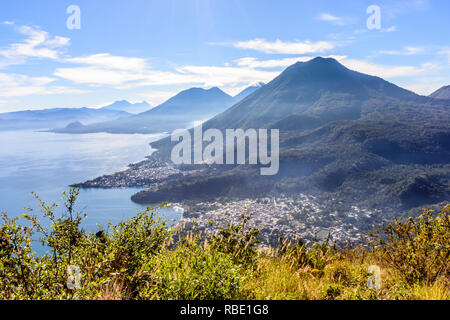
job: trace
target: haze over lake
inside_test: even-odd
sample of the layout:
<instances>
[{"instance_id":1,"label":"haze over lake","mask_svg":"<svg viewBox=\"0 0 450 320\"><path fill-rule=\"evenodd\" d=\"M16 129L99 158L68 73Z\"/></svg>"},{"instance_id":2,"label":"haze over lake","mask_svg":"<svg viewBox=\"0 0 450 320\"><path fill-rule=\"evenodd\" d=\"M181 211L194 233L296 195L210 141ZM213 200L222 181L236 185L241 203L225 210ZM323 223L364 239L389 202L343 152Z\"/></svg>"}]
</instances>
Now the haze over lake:
<instances>
[{"instance_id":1,"label":"haze over lake","mask_svg":"<svg viewBox=\"0 0 450 320\"><path fill-rule=\"evenodd\" d=\"M11 217L25 212L24 207L29 206L33 208L38 212L38 202L30 192L35 192L44 200L50 203L57 202L62 205L61 195L63 191L67 190L70 184L81 182L105 174L117 172L131 163L140 161L153 152L149 144L163 136L162 134L146 135L137 134L133 135L109 134L104 133L77 135L59 134L42 132L20 131L0 132L0 211L8 213ZM77 208L82 209L88 215L82 227L87 231L99 231L98 223L106 227L109 220L116 223L125 217L133 216L144 207L134 203L130 200L131 195L142 189L136 188L124 188L122 189L93 189L81 190ZM180 215L169 208L162 210L162 215L168 219L178 219ZM60 213L62 208L57 209Z\"/></svg>"}]
</instances>

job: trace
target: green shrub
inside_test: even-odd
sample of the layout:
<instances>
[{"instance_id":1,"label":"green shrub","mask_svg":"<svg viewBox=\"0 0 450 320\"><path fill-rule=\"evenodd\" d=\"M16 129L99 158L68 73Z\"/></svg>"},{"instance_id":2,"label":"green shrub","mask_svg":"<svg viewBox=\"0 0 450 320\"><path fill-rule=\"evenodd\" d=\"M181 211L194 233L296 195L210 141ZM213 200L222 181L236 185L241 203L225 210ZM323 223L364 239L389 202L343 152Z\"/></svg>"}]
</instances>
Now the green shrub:
<instances>
[{"instance_id":1,"label":"green shrub","mask_svg":"<svg viewBox=\"0 0 450 320\"><path fill-rule=\"evenodd\" d=\"M48 205L36 195L39 203L43 218L50 221L48 228L39 220L37 215L28 214L12 219L3 214L3 221L0 231L0 271L1 279L0 286L2 298L11 299L22 298L45 299L74 298L92 297L102 298L103 292L119 281L123 287L119 296L130 298L136 296L145 278L139 271L156 255L161 251L170 234L162 220L157 218L158 208L148 208L134 217L114 225L110 224L109 229L93 234L84 232L81 228L81 223L85 215L75 210L75 204L80 190L75 187L69 189L69 193L63 193L63 197L65 210L59 216L55 214L57 204ZM75 292L66 287L69 265L77 265L82 270L82 289ZM35 233L39 234L41 243L50 252L36 258L31 247L32 237ZM28 223L19 223L19 218L24 218Z\"/></svg>"},{"instance_id":2,"label":"green shrub","mask_svg":"<svg viewBox=\"0 0 450 320\"><path fill-rule=\"evenodd\" d=\"M251 217L251 215L247 217L242 213L241 219L241 223L237 225L230 224L225 228L220 228L217 234L212 236L208 239L210 246L215 250L231 255L233 259L236 263L254 268L257 262L256 258L258 254L256 245L261 242L258 238L260 232L258 228L250 228L246 226Z\"/></svg>"},{"instance_id":3,"label":"green shrub","mask_svg":"<svg viewBox=\"0 0 450 320\"><path fill-rule=\"evenodd\" d=\"M33 293L33 283L35 283L34 270L35 259L32 252L31 245L31 241L32 229L23 225L18 223L20 217L13 219L9 218L6 213L2 213L2 225L0 229L0 291L2 296L14 298L23 298Z\"/></svg>"},{"instance_id":4,"label":"green shrub","mask_svg":"<svg viewBox=\"0 0 450 320\"><path fill-rule=\"evenodd\" d=\"M370 243L374 246L375 251L386 265L397 271L404 281L409 284L420 283L431 284L441 277L449 279L450 275L450 221L449 217L450 209L450 205L447 205L438 216L433 216L433 210L424 210L422 215L416 218L410 218L403 222L396 219L384 229L375 233L371 237Z\"/></svg>"},{"instance_id":5,"label":"green shrub","mask_svg":"<svg viewBox=\"0 0 450 320\"><path fill-rule=\"evenodd\" d=\"M184 243L173 250L167 250L163 252L151 263L149 272L152 274L153 281L149 282L147 289L141 291L141 298L165 299L210 300L239 299L244 297L243 278L246 271L239 266L233 263L233 259L232 255L218 251L208 246L201 245L197 240L196 242Z\"/></svg>"},{"instance_id":6,"label":"green shrub","mask_svg":"<svg viewBox=\"0 0 450 320\"><path fill-rule=\"evenodd\" d=\"M123 272L126 279L126 285L132 296L136 294L142 280L138 276L139 270L151 260L156 255L160 253L168 239L170 234L165 225L164 221L157 217L158 212L156 208L147 208L146 210L127 220L121 222L117 225L110 224L110 233L107 239L109 253L114 257L111 263L111 269L115 272Z\"/></svg>"},{"instance_id":7,"label":"green shrub","mask_svg":"<svg viewBox=\"0 0 450 320\"><path fill-rule=\"evenodd\" d=\"M284 240L280 238L281 243L278 252L279 255L291 263L292 267L299 268L309 267L317 270L322 273L326 266L334 259L336 259L335 253L336 255L337 250L335 245L330 246L328 238L324 243L320 244L316 242L312 246L308 246L306 242L302 239L299 239L294 242L289 240Z\"/></svg>"}]
</instances>

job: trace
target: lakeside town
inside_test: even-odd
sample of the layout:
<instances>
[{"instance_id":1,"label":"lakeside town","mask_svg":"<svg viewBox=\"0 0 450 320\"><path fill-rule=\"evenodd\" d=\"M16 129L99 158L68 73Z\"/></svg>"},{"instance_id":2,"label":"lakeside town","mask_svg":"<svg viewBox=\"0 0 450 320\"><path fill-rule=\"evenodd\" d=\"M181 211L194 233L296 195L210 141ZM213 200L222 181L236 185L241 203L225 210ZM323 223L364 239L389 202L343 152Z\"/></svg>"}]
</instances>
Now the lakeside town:
<instances>
[{"instance_id":1,"label":"lakeside town","mask_svg":"<svg viewBox=\"0 0 450 320\"><path fill-rule=\"evenodd\" d=\"M183 171L174 167L171 163L164 162L154 158L149 158L145 160L134 164L129 164L127 169L110 175L106 175L78 184L77 185L83 188L105 188L109 189L114 188L137 187L149 187L154 184L170 177L176 177L183 174Z\"/></svg>"},{"instance_id":2,"label":"lakeside town","mask_svg":"<svg viewBox=\"0 0 450 320\"><path fill-rule=\"evenodd\" d=\"M216 233L219 228L227 227L229 223L236 225L240 223L243 215L250 218L246 226L250 228L256 227L260 229L262 245L275 244L280 238L289 239L301 238L309 242L322 242L328 240L332 243L343 245L356 243L362 240L362 234L367 230L375 226L374 222L381 218L381 210L369 210L353 206L345 213L329 210L328 204L324 203L315 196L302 194L296 196L267 197L255 199L246 199L205 202L199 202L187 205L182 203L173 204L176 208L183 207L183 213L178 225L184 228L194 228L210 234Z\"/></svg>"}]
</instances>

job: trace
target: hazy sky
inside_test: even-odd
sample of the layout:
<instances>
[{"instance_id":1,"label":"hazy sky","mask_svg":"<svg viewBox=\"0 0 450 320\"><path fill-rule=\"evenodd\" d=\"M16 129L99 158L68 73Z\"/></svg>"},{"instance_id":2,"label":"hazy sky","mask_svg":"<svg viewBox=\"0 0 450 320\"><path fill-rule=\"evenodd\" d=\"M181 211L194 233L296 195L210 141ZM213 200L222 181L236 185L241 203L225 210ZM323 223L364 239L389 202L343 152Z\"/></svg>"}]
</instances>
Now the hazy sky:
<instances>
[{"instance_id":1,"label":"hazy sky","mask_svg":"<svg viewBox=\"0 0 450 320\"><path fill-rule=\"evenodd\" d=\"M268 82L288 66L298 61L304 61L316 56L333 56L349 68L382 77L396 84L422 94L428 94L442 86L450 83L450 0L334 1L264 0L81 0L1 0L0 5L0 112L51 107L68 107L101 106L118 99L134 101L146 100L154 106L181 90L194 86L205 87L217 86L234 95L249 84L259 81ZM381 28L369 29L367 8L373 4L380 8ZM80 29L69 29L67 7L77 5L80 9ZM76 20L70 20L73 27Z\"/></svg>"}]
</instances>

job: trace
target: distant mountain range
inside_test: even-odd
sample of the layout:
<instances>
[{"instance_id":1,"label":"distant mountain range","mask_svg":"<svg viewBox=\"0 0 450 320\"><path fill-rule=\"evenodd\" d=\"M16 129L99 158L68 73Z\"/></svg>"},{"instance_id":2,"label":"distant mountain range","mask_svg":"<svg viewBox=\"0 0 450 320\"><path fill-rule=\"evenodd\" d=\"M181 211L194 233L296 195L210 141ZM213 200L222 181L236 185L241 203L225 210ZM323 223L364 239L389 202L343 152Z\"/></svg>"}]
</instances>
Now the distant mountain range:
<instances>
[{"instance_id":1,"label":"distant mountain range","mask_svg":"<svg viewBox=\"0 0 450 320\"><path fill-rule=\"evenodd\" d=\"M430 95L430 97L437 99L449 99L450 101L450 85L446 86L444 86L439 89Z\"/></svg>"},{"instance_id":2,"label":"distant mountain range","mask_svg":"<svg viewBox=\"0 0 450 320\"><path fill-rule=\"evenodd\" d=\"M87 124L102 121L106 121L130 116L132 114L118 110L111 110L104 108L99 109L89 108L51 108L53 109L33 110L28 110L15 112L3 113L0 114L0 130L29 130L48 129L56 126L61 127L66 126L72 122L78 122Z\"/></svg>"},{"instance_id":3,"label":"distant mountain range","mask_svg":"<svg viewBox=\"0 0 450 320\"><path fill-rule=\"evenodd\" d=\"M259 197L267 195L307 192L328 199L340 199L330 203L341 206L340 210L356 205L369 208L404 211L450 199L450 101L421 96L401 88L380 78L349 70L333 59L317 58L307 62L300 62L286 69L280 76L204 124L204 129L215 128L222 130L234 128L280 128L280 171L278 175L267 177L260 176L258 166L241 165L237 166L212 165L184 166L185 170L202 169L201 173L184 174L158 183L158 187L136 194L132 199L139 203L157 203L165 201L202 200L220 197ZM170 163L170 153L174 144L167 138L151 144L158 150L151 158Z\"/></svg>"},{"instance_id":4,"label":"distant mountain range","mask_svg":"<svg viewBox=\"0 0 450 320\"><path fill-rule=\"evenodd\" d=\"M205 121L224 111L234 104L261 87L261 83L247 88L236 96L232 97L215 86L211 89L193 88L183 91L156 107L147 111L127 118L95 123L88 125L71 125L64 128L55 129L52 131L63 133L71 133L75 134L80 133L106 132L113 133L145 133L168 132L182 128L189 128L196 121Z\"/></svg>"},{"instance_id":5,"label":"distant mountain range","mask_svg":"<svg viewBox=\"0 0 450 320\"><path fill-rule=\"evenodd\" d=\"M151 109L151 105L144 101L139 103L130 103L129 101L125 100L120 100L122 101L117 101L109 105L102 108L102 109L106 110L110 110L123 111L132 114L137 114L142 113Z\"/></svg>"},{"instance_id":6,"label":"distant mountain range","mask_svg":"<svg viewBox=\"0 0 450 320\"><path fill-rule=\"evenodd\" d=\"M121 100L100 108L57 108L38 110L29 110L5 113L0 113L0 130L36 130L40 129L60 133L93 133L98 132L121 133L146 133L165 132L180 128L186 128L190 126L196 121L204 121L222 112L232 105L261 87L264 83L258 83L247 88L233 98L218 88L212 88L208 90L197 88L192 88L179 93L162 104L154 108L146 102L132 103L126 100Z\"/></svg>"}]
</instances>

